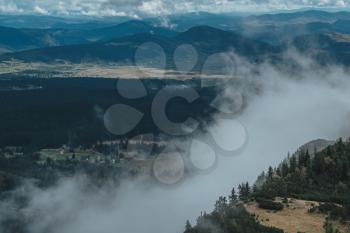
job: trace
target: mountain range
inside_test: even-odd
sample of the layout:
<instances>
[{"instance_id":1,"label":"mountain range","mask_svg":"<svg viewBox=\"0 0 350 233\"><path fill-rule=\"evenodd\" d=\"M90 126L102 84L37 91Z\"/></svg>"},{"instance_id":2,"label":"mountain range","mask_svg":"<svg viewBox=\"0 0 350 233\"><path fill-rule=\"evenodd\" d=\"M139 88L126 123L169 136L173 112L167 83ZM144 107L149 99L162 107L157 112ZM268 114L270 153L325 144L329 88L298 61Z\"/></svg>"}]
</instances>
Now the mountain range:
<instances>
[{"instance_id":1,"label":"mountain range","mask_svg":"<svg viewBox=\"0 0 350 233\"><path fill-rule=\"evenodd\" d=\"M168 18L168 25L163 25L159 19L130 20L123 18L109 19L104 21L95 19L91 21L72 19L65 21L60 18L49 18L48 28L33 28L29 25L25 28L20 28L19 20L12 18L0 17L5 19L0 28L0 57L1 61L13 59L29 62L37 61L52 63L58 61L78 63L85 61L93 61L133 63L136 48L145 42L155 42L163 48L167 57L171 58L176 48L182 44L191 44L197 49L201 62L210 55L231 50L250 60L257 61L266 58L280 60L284 51L291 47L297 48L300 52L310 54L321 62L331 62L350 65L349 53L350 49L350 12L343 12L303 11L301 12L244 16L228 15L217 15L204 12L170 16ZM173 66L173 62L170 58L167 66ZM25 19L32 19L27 15ZM17 27L8 27L9 24Z\"/></svg>"},{"instance_id":2,"label":"mountain range","mask_svg":"<svg viewBox=\"0 0 350 233\"><path fill-rule=\"evenodd\" d=\"M158 35L171 36L177 33L166 28L156 27L149 23L142 21L132 20L113 26L87 30L79 29L62 29L58 28L48 29L35 29L27 28L23 29L4 27L0 27L0 34L4 36L0 36L0 47L4 51L18 51L36 48L40 48L57 46L79 44L85 44L90 42L105 41L125 36L141 33L157 34Z\"/></svg>"},{"instance_id":3,"label":"mountain range","mask_svg":"<svg viewBox=\"0 0 350 233\"><path fill-rule=\"evenodd\" d=\"M196 48L201 58L214 53L225 52L232 48L237 53L248 58L255 59L265 55L279 51L269 44L244 37L238 34L206 26L198 26L192 28L185 32L169 37L158 34L148 33L144 33L120 37L115 39L109 40L102 42L96 42L84 44L50 47L5 54L0 57L1 60L16 59L28 62L34 61L47 62L53 62L59 60L67 61L77 63L88 60L95 61L132 62L137 48L142 44L148 42L156 43L162 47L167 57L171 57L175 49L182 44L191 44ZM164 30L164 34L171 33Z\"/></svg>"}]
</instances>

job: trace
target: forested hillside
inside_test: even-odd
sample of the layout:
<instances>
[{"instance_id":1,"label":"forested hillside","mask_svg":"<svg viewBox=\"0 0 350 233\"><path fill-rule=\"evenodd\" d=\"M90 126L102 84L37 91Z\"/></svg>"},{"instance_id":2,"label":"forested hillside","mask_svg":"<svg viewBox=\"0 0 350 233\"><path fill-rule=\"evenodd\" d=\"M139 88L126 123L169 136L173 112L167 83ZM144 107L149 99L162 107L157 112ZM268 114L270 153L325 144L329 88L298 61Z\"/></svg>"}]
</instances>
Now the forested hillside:
<instances>
[{"instance_id":1,"label":"forested hillside","mask_svg":"<svg viewBox=\"0 0 350 233\"><path fill-rule=\"evenodd\" d=\"M259 177L265 180L258 194L268 197L274 197L278 196L287 197L297 197L316 201L333 202L346 205L350 204L350 191L349 187L350 183L350 142L341 140L319 152L311 153L308 150L300 152L292 156L275 169L270 167L266 175Z\"/></svg>"},{"instance_id":2,"label":"forested hillside","mask_svg":"<svg viewBox=\"0 0 350 233\"><path fill-rule=\"evenodd\" d=\"M192 227L188 221L186 224L186 228L185 233L210 233L214 232L221 233L283 233L283 231L276 228L270 227L266 227L260 224L255 217L249 214L245 209L243 205L238 199L233 189L232 195L231 193L228 201L226 197L220 197L218 201L216 202L214 211L209 214L205 213L200 216L197 220L196 226Z\"/></svg>"},{"instance_id":3,"label":"forested hillside","mask_svg":"<svg viewBox=\"0 0 350 233\"><path fill-rule=\"evenodd\" d=\"M255 184L251 186L247 183L243 183L238 186L238 195L235 194L235 189L233 189L228 201L223 196L216 202L214 211L210 214L203 214L198 218L196 227L191 227L187 222L185 233L220 232L226 233L245 232L284 232L275 228L271 228L260 225L258 216L251 214L246 211L244 203L256 203L258 208L267 210L275 213L289 206L288 202L295 199L314 201L320 204L314 205L308 209L308 213L318 213L326 216L324 226L325 232L341 232L333 228L331 221L336 221L341 223L345 226L349 223L350 215L350 141L344 141L340 138L336 143L328 146L324 149L320 151L309 151L307 146L302 147L298 152L284 160L280 165L275 168L269 167L268 171L261 174ZM282 201L277 201L277 198Z\"/></svg>"}]
</instances>

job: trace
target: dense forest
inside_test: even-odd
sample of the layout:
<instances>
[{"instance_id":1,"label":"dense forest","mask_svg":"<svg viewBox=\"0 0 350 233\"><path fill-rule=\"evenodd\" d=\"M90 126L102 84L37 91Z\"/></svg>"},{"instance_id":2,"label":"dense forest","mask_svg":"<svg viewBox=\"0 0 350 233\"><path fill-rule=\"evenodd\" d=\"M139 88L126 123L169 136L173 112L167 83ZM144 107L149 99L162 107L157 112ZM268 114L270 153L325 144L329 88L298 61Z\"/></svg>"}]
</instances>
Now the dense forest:
<instances>
[{"instance_id":1,"label":"dense forest","mask_svg":"<svg viewBox=\"0 0 350 233\"><path fill-rule=\"evenodd\" d=\"M209 214L203 212L197 220L196 226L192 227L188 221L186 224L185 233L210 233L214 232L231 233L283 233L283 231L276 228L262 226L255 217L251 215L245 210L244 206L237 195L235 194L235 190L233 189L231 194L228 199L225 197L220 197L215 204L215 207L213 212Z\"/></svg>"},{"instance_id":2,"label":"dense forest","mask_svg":"<svg viewBox=\"0 0 350 233\"><path fill-rule=\"evenodd\" d=\"M311 153L307 150L295 154L274 169L270 167L267 173L260 176L259 178L264 180L256 195L268 198L272 198L277 196L286 197L292 197L315 201L336 203L344 206L344 218L350 218L350 160L350 142L339 139L336 143L319 152Z\"/></svg>"},{"instance_id":3,"label":"dense forest","mask_svg":"<svg viewBox=\"0 0 350 233\"><path fill-rule=\"evenodd\" d=\"M250 215L244 207L244 203L255 201L260 208L273 211L281 211L288 202L288 198L294 198L319 202L320 204L308 210L310 213L317 212L327 216L324 226L325 232L330 233L334 233L339 232L332 225L331 221L339 221L343 223L349 222L350 218L350 141L344 141L340 138L335 144L331 145L320 151L315 150L311 152L307 150L300 150L292 156L288 155L288 158L275 168L271 167L260 175L255 184L251 186L248 182L239 185L237 196L234 187L228 200L224 197L220 197L216 204L213 212L209 214L203 214L198 218L196 226L192 227L187 221L185 233L198 233L221 232L225 233L246 232L284 232L274 228L267 228L261 225L254 215ZM278 197L282 198L283 202L281 203L274 201Z\"/></svg>"},{"instance_id":4,"label":"dense forest","mask_svg":"<svg viewBox=\"0 0 350 233\"><path fill-rule=\"evenodd\" d=\"M158 134L162 133L153 122L150 110L155 95L165 87L178 88L178 98L173 98L167 106L166 113L170 120L181 123L189 117L199 120L209 116L213 111L210 104L217 94L217 90L213 87L201 88L199 81L193 80L182 81L178 80L163 80L147 79L141 81L147 91L142 98L132 99L124 98L117 90L117 80L113 79L80 78L72 78L68 79L58 78L45 79L26 77L11 78L11 76L1 76L0 81L0 131L6 133L0 135L0 146L35 146L41 148L57 148L65 144L71 144L75 146L90 146L99 141L115 139L117 137L107 131L103 122L103 115L108 108L115 104L123 104L134 108L145 115L140 122L131 132L123 136L130 137L149 133ZM181 98L190 87L198 91L199 97L191 103ZM129 86L134 86L133 80L127 80ZM130 93L139 91L131 88Z\"/></svg>"}]
</instances>

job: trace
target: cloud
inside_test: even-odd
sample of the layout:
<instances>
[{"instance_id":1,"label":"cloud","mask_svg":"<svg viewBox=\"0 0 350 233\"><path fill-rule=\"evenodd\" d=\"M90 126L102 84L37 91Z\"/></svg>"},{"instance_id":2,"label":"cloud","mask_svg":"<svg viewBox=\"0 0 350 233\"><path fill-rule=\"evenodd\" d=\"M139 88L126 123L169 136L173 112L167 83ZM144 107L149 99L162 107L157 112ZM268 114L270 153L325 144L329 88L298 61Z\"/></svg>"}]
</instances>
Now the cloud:
<instances>
[{"instance_id":1,"label":"cloud","mask_svg":"<svg viewBox=\"0 0 350 233\"><path fill-rule=\"evenodd\" d=\"M30 0L26 1L16 0L0 0L0 12L5 13L39 13L65 15L69 14L80 15L109 16L122 16L126 15L131 16L149 16L198 11L221 12L238 12L243 11L250 12L259 11L280 10L295 9L305 7L321 7L340 8L349 7L350 0L260 0L179 0L175 1L171 0L96 0L45 0Z\"/></svg>"},{"instance_id":2,"label":"cloud","mask_svg":"<svg viewBox=\"0 0 350 233\"><path fill-rule=\"evenodd\" d=\"M0 12L13 13L22 13L24 10L17 7L17 5L12 2L7 2L9 3L4 2L3 4L0 0Z\"/></svg>"},{"instance_id":3,"label":"cloud","mask_svg":"<svg viewBox=\"0 0 350 233\"><path fill-rule=\"evenodd\" d=\"M249 141L244 151L238 157L220 156L217 166L211 173L187 177L184 182L177 186L167 187L143 180L125 181L120 186L108 185L95 190L85 177L76 177L61 181L58 185L45 190L31 187L22 188L15 193L29 198L28 203L16 212L12 212L11 200L0 202L0 222L11 215L22 214L30 218L29 233L59 232L74 233L120 232L137 233L143 232L164 233L182 232L187 219L195 220L202 210L211 211L217 196L228 194L232 187L243 181L254 181L258 174L270 165L276 165L285 158L288 151L293 152L301 145L311 140L319 138L332 139L349 135L350 126L348 122L350 111L349 75L340 67L320 67L308 58L291 51L285 55L288 59L292 59L298 67L298 74L292 74L286 69L266 63L261 65L252 64L238 57L234 54L228 54L237 64L235 72L248 88L259 87L260 91L256 93L248 92L244 93L248 99L247 107L238 118L244 124L249 135ZM232 129L224 124L217 129L226 139L232 139ZM237 92L237 86L227 86L227 96ZM200 154L207 150L199 150Z\"/></svg>"},{"instance_id":4,"label":"cloud","mask_svg":"<svg viewBox=\"0 0 350 233\"><path fill-rule=\"evenodd\" d=\"M48 14L48 11L44 9L39 6L35 6L33 10L34 10L34 12L41 14Z\"/></svg>"},{"instance_id":5,"label":"cloud","mask_svg":"<svg viewBox=\"0 0 350 233\"><path fill-rule=\"evenodd\" d=\"M160 0L155 0L151 1L148 1L142 2L140 6L138 8L140 11L146 14L150 15L154 14L155 15L160 15L169 14L171 13L164 4L164 2Z\"/></svg>"}]
</instances>

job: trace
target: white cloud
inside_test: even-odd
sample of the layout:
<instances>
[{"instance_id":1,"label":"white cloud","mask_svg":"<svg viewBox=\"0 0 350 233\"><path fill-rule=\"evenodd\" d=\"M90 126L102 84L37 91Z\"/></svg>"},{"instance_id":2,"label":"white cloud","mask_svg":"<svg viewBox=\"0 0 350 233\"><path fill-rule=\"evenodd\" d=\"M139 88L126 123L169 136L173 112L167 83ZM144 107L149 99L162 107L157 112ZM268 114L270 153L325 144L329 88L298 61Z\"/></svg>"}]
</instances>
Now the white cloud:
<instances>
[{"instance_id":1,"label":"white cloud","mask_svg":"<svg viewBox=\"0 0 350 233\"><path fill-rule=\"evenodd\" d=\"M23 12L23 9L18 8L17 5L11 2L7 3L2 3L0 0L0 14L1 12L10 13L19 13Z\"/></svg>"},{"instance_id":2,"label":"white cloud","mask_svg":"<svg viewBox=\"0 0 350 233\"><path fill-rule=\"evenodd\" d=\"M13 208L11 200L0 202L0 222L9 216L21 214L31 217L28 232L43 233L49 232L86 233L94 233L98 232L109 233L119 232L136 233L144 232L163 233L183 232L186 219L195 220L202 210L211 211L218 196L228 194L232 187L243 181L252 182L261 171L271 165L276 165L285 158L288 151L294 152L299 146L308 141L319 138L332 139L349 135L350 94L348 90L350 86L349 74L340 67L333 67L321 68L308 58L302 57L292 51L286 55L298 65L298 74L292 77L288 70L277 68L269 64L258 65L250 63L232 54L230 57L234 58L238 65L236 72L248 86L259 86L261 90L258 95L245 92L249 101L245 110L238 118L246 126L249 137L249 141L246 147L239 156L220 156L216 168L211 173L189 176L181 184L167 188L145 180L128 182L124 180L118 188L111 184L94 189L88 180L78 177L59 182L57 186L44 190L24 187L18 190L20 197L29 197L29 202L21 209ZM226 123L219 130L223 138L232 140L235 133ZM237 91L237 86L228 85L226 94L231 95ZM197 151L202 154L202 149Z\"/></svg>"},{"instance_id":3,"label":"white cloud","mask_svg":"<svg viewBox=\"0 0 350 233\"><path fill-rule=\"evenodd\" d=\"M171 13L167 7L165 6L163 1L159 0L150 0L152 1L148 1L142 2L138 9L142 12L149 15L162 15Z\"/></svg>"},{"instance_id":4,"label":"white cloud","mask_svg":"<svg viewBox=\"0 0 350 233\"><path fill-rule=\"evenodd\" d=\"M228 12L243 11L250 12L259 11L280 10L295 9L305 7L311 7L344 8L350 6L350 0L175 0L177 1L169 0L59 0L29 0L25 1L19 0L0 0L0 12L7 13L21 13L60 14L64 15L71 14L77 14L101 16L122 16L129 15L149 16L198 11L221 12Z\"/></svg>"},{"instance_id":5,"label":"white cloud","mask_svg":"<svg viewBox=\"0 0 350 233\"><path fill-rule=\"evenodd\" d=\"M35 6L33 10L34 10L34 12L41 14L48 14L49 12L48 11L44 9L39 6Z\"/></svg>"}]
</instances>

